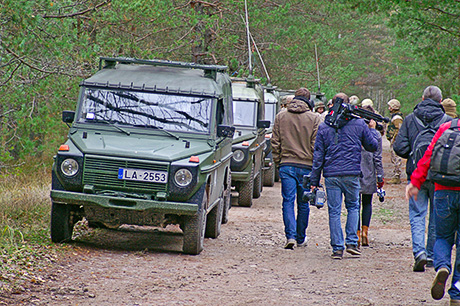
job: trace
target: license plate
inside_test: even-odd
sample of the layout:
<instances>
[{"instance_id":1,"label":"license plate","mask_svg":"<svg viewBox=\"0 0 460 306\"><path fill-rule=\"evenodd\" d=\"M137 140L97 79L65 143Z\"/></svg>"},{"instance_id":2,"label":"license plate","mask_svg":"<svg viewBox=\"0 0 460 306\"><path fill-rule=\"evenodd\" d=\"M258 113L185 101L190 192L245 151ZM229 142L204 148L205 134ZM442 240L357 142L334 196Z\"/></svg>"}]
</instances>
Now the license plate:
<instances>
[{"instance_id":1,"label":"license plate","mask_svg":"<svg viewBox=\"0 0 460 306\"><path fill-rule=\"evenodd\" d=\"M118 173L118 179L128 180L157 183L167 183L168 173L163 171L157 171L137 169L119 168Z\"/></svg>"}]
</instances>

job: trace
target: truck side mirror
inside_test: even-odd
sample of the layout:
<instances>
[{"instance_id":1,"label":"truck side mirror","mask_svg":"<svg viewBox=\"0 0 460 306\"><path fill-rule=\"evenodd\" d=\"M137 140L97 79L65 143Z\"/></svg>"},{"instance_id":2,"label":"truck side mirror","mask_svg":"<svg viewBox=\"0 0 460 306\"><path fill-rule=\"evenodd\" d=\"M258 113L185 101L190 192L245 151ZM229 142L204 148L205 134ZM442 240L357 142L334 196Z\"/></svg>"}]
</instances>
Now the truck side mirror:
<instances>
[{"instance_id":1,"label":"truck side mirror","mask_svg":"<svg viewBox=\"0 0 460 306\"><path fill-rule=\"evenodd\" d=\"M271 123L269 120L259 120L257 123L257 128L269 128Z\"/></svg>"},{"instance_id":2,"label":"truck side mirror","mask_svg":"<svg viewBox=\"0 0 460 306\"><path fill-rule=\"evenodd\" d=\"M75 111L63 111L62 114L62 121L65 123L72 123L74 121L75 115Z\"/></svg>"},{"instance_id":3,"label":"truck side mirror","mask_svg":"<svg viewBox=\"0 0 460 306\"><path fill-rule=\"evenodd\" d=\"M231 126L222 125L218 125L217 128L217 136L220 137L227 137L232 138L234 134L235 130L235 127Z\"/></svg>"}]
</instances>

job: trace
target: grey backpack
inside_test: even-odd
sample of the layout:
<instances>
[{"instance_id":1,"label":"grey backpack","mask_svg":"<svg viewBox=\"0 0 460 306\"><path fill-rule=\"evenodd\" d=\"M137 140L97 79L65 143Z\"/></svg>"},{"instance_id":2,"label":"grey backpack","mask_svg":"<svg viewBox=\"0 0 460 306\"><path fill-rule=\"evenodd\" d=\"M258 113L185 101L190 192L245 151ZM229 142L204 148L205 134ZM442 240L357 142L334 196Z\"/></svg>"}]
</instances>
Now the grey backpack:
<instances>
[{"instance_id":1,"label":"grey backpack","mask_svg":"<svg viewBox=\"0 0 460 306\"><path fill-rule=\"evenodd\" d=\"M433 149L428 176L427 178L432 181L444 186L460 187L460 131L458 128L458 118L453 120L452 120L450 128L443 132L443 133L436 142Z\"/></svg>"}]
</instances>

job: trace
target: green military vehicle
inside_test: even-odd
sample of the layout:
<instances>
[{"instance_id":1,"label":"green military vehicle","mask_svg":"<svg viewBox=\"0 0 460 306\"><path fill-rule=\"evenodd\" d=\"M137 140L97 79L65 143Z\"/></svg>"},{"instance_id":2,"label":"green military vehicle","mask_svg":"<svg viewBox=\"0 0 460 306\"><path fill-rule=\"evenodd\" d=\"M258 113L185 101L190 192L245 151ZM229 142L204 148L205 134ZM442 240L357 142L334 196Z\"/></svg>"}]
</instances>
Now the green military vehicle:
<instances>
[{"instance_id":1,"label":"green military vehicle","mask_svg":"<svg viewBox=\"0 0 460 306\"><path fill-rule=\"evenodd\" d=\"M270 140L272 135L272 130L276 114L280 111L280 97L279 93L273 85L269 84L266 86L264 86L265 110L265 120L270 121L270 127L266 131L265 139L267 140L264 152L263 183L264 186L268 186L270 187L274 185L276 172L275 166L271 150L271 144Z\"/></svg>"},{"instance_id":2,"label":"green military vehicle","mask_svg":"<svg viewBox=\"0 0 460 306\"><path fill-rule=\"evenodd\" d=\"M204 237L216 238L220 233L222 218L230 206L231 179L230 164L232 155L233 119L231 83L226 66L218 66L156 60L144 60L124 58L101 58L98 72L80 84L81 88L76 112L63 111L63 121L71 125L67 141L60 148L54 159L52 174L52 189L51 238L53 242L66 242L72 240L73 224L85 217L89 225L116 228L124 224L165 227L169 224L179 224L183 232L183 252L189 254L199 254L203 248Z\"/></svg>"},{"instance_id":3,"label":"green military vehicle","mask_svg":"<svg viewBox=\"0 0 460 306\"><path fill-rule=\"evenodd\" d=\"M265 133L265 129L270 126L270 122L264 119L265 106L264 97L264 91L258 80L251 77L246 79L232 79L233 103L235 133L233 139L233 157L231 163L231 183L239 193L238 198L238 205L248 207L252 206L253 198L259 198L263 188L262 181L264 158L264 148L266 144Z\"/></svg>"}]
</instances>

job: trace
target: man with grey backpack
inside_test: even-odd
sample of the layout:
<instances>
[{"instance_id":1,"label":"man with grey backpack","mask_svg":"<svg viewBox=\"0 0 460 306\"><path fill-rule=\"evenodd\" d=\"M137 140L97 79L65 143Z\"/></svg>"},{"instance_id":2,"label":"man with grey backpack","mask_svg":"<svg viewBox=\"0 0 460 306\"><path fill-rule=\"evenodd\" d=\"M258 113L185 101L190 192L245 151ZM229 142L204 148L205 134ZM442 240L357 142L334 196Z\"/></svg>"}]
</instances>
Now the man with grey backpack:
<instances>
[{"instance_id":1,"label":"man with grey backpack","mask_svg":"<svg viewBox=\"0 0 460 306\"><path fill-rule=\"evenodd\" d=\"M409 185L412 173L415 169L418 161L422 158L426 151L440 125L444 123L452 120L452 118L446 115L441 104L442 98L442 92L437 86L428 86L424 91L422 97L422 101L415 106L414 111L405 118L394 143L393 147L396 154L401 157L407 159L406 164L406 172ZM433 267L433 249L435 241L435 223L433 209L434 183L427 181L420 188L417 198L409 197L409 216L411 228L413 253L415 261L412 271L421 272L425 271L425 265ZM429 215L428 236L425 243L425 220L429 208Z\"/></svg>"},{"instance_id":2,"label":"man with grey backpack","mask_svg":"<svg viewBox=\"0 0 460 306\"><path fill-rule=\"evenodd\" d=\"M440 126L425 154L419 162L411 177L411 182L406 188L406 198L417 198L423 183L428 179L434 183L435 187L434 200L436 228L436 238L434 246L434 267L437 272L431 288L431 295L436 300L442 299L444 295L446 282L450 274L452 274L452 285L449 290L450 300L450 305L460 305L460 288L459 284L460 278L460 250L457 245L457 252L454 266L452 266L451 259L452 247L459 236L460 224L460 137L459 120L455 119Z\"/></svg>"}]
</instances>

